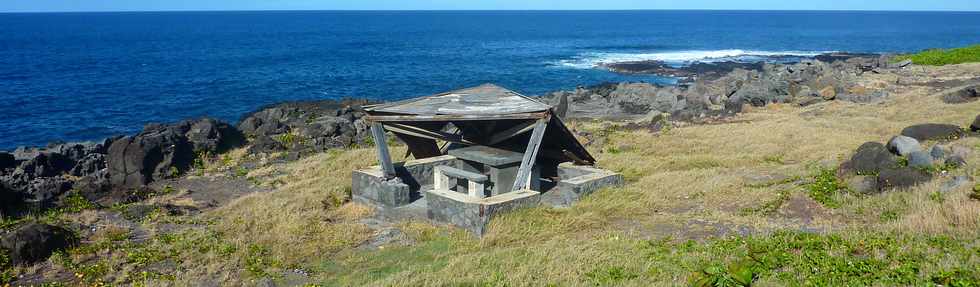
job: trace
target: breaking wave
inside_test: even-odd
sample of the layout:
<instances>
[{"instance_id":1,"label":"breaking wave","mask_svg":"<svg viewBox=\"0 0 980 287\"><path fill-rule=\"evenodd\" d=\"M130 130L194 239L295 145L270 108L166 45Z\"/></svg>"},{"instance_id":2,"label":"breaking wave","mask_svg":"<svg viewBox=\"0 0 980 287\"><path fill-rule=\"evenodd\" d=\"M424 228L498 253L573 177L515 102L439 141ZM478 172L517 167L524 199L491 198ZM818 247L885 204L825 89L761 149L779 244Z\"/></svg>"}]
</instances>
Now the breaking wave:
<instances>
[{"instance_id":1,"label":"breaking wave","mask_svg":"<svg viewBox=\"0 0 980 287\"><path fill-rule=\"evenodd\" d=\"M834 51L760 51L733 49L726 50L696 50L649 53L613 53L599 52L585 53L570 59L561 60L554 64L560 66L583 69L594 68L604 64L639 61L662 61L668 64L677 65L683 65L698 62L723 62L727 61L746 62L771 61L775 62L797 60L832 52Z\"/></svg>"}]
</instances>

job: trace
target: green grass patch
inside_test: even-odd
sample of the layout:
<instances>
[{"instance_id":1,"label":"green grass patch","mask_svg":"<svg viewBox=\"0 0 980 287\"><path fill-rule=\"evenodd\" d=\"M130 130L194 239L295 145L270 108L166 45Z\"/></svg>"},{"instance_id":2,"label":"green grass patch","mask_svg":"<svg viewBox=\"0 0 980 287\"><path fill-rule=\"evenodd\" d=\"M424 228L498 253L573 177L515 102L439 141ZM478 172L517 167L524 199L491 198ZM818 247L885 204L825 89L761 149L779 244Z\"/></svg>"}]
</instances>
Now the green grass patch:
<instances>
[{"instance_id":1,"label":"green grass patch","mask_svg":"<svg viewBox=\"0 0 980 287\"><path fill-rule=\"evenodd\" d=\"M594 286L610 286L627 280L631 280L639 277L639 275L629 271L622 267L616 266L612 266L614 267L598 268L586 273L585 276Z\"/></svg>"},{"instance_id":2,"label":"green grass patch","mask_svg":"<svg viewBox=\"0 0 980 287\"><path fill-rule=\"evenodd\" d=\"M965 63L980 62L980 45L949 49L932 49L913 54L902 55L895 58L896 61L909 60L916 64L923 65L931 65L936 66Z\"/></svg>"},{"instance_id":3,"label":"green grass patch","mask_svg":"<svg viewBox=\"0 0 980 287\"><path fill-rule=\"evenodd\" d=\"M829 208L836 208L840 207L840 203L836 198L836 196L840 190L844 189L844 186L837 177L834 169L820 169L814 177L814 182L807 185L808 194L811 198Z\"/></svg>"},{"instance_id":4,"label":"green grass patch","mask_svg":"<svg viewBox=\"0 0 980 287\"><path fill-rule=\"evenodd\" d=\"M347 259L326 261L318 268L321 275L335 282L322 282L329 286L346 286L369 285L368 283L378 281L400 272L411 270L419 271L424 270L433 271L442 269L448 264L449 258L453 245L452 238L445 236L435 236L437 237L414 246L397 246L384 248L373 252L358 252ZM359 270L352 274L350 270Z\"/></svg>"},{"instance_id":5,"label":"green grass patch","mask_svg":"<svg viewBox=\"0 0 980 287\"><path fill-rule=\"evenodd\" d=\"M919 286L935 284L980 282L980 270L969 268L977 263L974 253L980 251L971 245L943 236L928 237L896 234L877 234L867 233L843 235L824 235L785 231L781 231L767 237L732 238L711 243L706 247L719 251L729 247L734 257L726 260L708 261L690 277L695 286L747 286L757 279L764 278L768 281L776 281L791 286L896 286ZM963 266L944 266L949 262L956 262Z\"/></svg>"}]
</instances>

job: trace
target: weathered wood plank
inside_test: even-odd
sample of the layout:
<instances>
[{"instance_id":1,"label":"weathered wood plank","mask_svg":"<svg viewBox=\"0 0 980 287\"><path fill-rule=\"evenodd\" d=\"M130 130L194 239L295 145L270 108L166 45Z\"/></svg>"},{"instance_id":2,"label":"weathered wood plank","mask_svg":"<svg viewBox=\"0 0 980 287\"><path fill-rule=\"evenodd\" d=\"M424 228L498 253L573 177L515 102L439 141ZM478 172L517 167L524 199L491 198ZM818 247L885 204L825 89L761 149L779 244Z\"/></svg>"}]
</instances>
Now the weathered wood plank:
<instances>
[{"instance_id":1,"label":"weathered wood plank","mask_svg":"<svg viewBox=\"0 0 980 287\"><path fill-rule=\"evenodd\" d=\"M514 126L506 130L497 133L491 136L486 145L492 145L496 144L513 137L524 133L534 128L537 122L529 122L527 123L522 123Z\"/></svg>"},{"instance_id":2,"label":"weathered wood plank","mask_svg":"<svg viewBox=\"0 0 980 287\"><path fill-rule=\"evenodd\" d=\"M369 107L369 110L379 112L422 115L487 115L538 112L546 110L551 107L539 101L522 95L516 92L491 84L487 84L479 86L429 96Z\"/></svg>"},{"instance_id":3,"label":"weathered wood plank","mask_svg":"<svg viewBox=\"0 0 980 287\"><path fill-rule=\"evenodd\" d=\"M368 115L363 118L366 120L376 122L401 122L424 121L468 121L491 120L522 119L540 119L545 117L548 112L536 112L534 113L500 114L490 115Z\"/></svg>"},{"instance_id":4,"label":"weathered wood plank","mask_svg":"<svg viewBox=\"0 0 980 287\"><path fill-rule=\"evenodd\" d=\"M550 119L550 116L540 120L536 123L529 141L514 183L511 192L523 189L528 189L530 188L532 168L535 163L536 158L545 130Z\"/></svg>"},{"instance_id":5,"label":"weathered wood plank","mask_svg":"<svg viewBox=\"0 0 980 287\"><path fill-rule=\"evenodd\" d=\"M372 137L373 137L381 166L385 177L389 179L394 178L396 174L389 152L386 139L385 132L381 124L377 122L373 122L371 126Z\"/></svg>"},{"instance_id":6,"label":"weathered wood plank","mask_svg":"<svg viewBox=\"0 0 980 287\"><path fill-rule=\"evenodd\" d=\"M396 133L401 133L413 136L418 137L436 140L441 140L466 144L475 144L464 139L458 134L448 133L440 131L432 131L407 125L392 123L385 123L384 125L389 130Z\"/></svg>"}]
</instances>

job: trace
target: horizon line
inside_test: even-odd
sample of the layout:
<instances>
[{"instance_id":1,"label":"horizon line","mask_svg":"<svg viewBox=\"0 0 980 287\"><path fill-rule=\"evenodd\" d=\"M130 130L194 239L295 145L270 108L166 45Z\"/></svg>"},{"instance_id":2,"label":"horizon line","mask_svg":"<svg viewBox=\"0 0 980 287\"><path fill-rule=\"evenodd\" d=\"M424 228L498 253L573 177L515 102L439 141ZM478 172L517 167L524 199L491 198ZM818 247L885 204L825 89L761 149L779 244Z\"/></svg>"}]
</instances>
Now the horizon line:
<instances>
[{"instance_id":1,"label":"horizon line","mask_svg":"<svg viewBox=\"0 0 980 287\"><path fill-rule=\"evenodd\" d=\"M641 11L723 11L746 12L962 12L967 13L980 12L980 10L877 10L855 9L732 9L226 9L164 9L162 10L38 10L12 11L0 11L0 14L25 14L58 13L141 13L164 12L618 12Z\"/></svg>"}]
</instances>

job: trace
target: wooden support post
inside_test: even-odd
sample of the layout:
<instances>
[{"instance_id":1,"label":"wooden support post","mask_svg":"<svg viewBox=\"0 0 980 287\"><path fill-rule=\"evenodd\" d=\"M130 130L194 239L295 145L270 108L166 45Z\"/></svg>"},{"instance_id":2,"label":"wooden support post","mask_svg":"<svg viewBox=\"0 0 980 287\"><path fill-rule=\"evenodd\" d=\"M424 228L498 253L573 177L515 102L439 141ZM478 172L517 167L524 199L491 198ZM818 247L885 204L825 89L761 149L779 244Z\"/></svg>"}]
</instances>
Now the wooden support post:
<instances>
[{"instance_id":1,"label":"wooden support post","mask_svg":"<svg viewBox=\"0 0 980 287\"><path fill-rule=\"evenodd\" d=\"M537 122L533 130L516 177L511 192L523 189L529 189L530 187L532 170L535 163L536 157L548 123L550 121L550 117L545 117Z\"/></svg>"},{"instance_id":2,"label":"wooden support post","mask_svg":"<svg viewBox=\"0 0 980 287\"><path fill-rule=\"evenodd\" d=\"M371 125L371 131L376 147L381 167L386 179L390 179L395 177L396 173L388 150L385 132L380 122L373 122Z\"/></svg>"}]
</instances>

